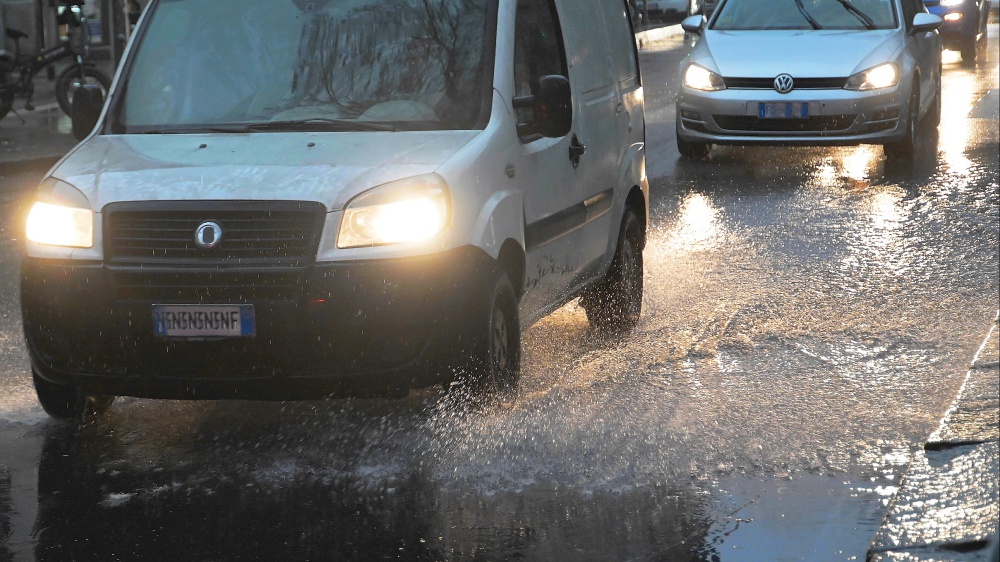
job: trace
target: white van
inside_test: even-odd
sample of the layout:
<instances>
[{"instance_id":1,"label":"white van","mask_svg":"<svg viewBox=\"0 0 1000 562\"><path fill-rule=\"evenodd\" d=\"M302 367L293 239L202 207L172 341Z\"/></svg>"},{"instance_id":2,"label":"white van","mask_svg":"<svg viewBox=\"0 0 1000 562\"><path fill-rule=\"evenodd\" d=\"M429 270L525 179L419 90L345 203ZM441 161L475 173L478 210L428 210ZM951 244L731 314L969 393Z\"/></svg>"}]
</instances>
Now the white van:
<instances>
[{"instance_id":1,"label":"white van","mask_svg":"<svg viewBox=\"0 0 1000 562\"><path fill-rule=\"evenodd\" d=\"M21 290L24 325L38 398L49 415L72 418L105 410L116 395L179 399L306 399L333 395L402 394L413 388L440 384L469 389L472 396L510 396L517 386L522 328L578 296L595 328L616 332L634 327L640 314L648 190L645 173L643 96L635 41L624 0L152 0L138 25L106 102L86 89L75 98L74 129L90 133L42 182L28 218Z\"/></svg>"}]
</instances>

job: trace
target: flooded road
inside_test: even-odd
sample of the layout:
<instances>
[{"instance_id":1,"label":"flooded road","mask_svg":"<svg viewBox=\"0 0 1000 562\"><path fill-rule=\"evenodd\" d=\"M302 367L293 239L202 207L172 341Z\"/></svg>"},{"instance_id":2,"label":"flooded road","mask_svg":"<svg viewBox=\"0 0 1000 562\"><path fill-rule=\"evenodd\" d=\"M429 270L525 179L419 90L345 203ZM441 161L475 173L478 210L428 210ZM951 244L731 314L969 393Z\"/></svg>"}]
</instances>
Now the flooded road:
<instances>
[{"instance_id":1,"label":"flooded road","mask_svg":"<svg viewBox=\"0 0 1000 562\"><path fill-rule=\"evenodd\" d=\"M820 148L716 148L710 162L680 162L673 141L673 84L683 40L661 42L641 54L648 110L648 162L652 188L643 316L637 331L621 341L605 341L589 329L584 312L573 302L525 332L521 397L511 406L483 412L452 406L435 388L413 393L404 400L336 400L313 402L184 402L119 399L105 417L84 427L50 420L34 399L17 302L19 229L25 206L22 191L0 189L0 560L510 560L862 560L908 462L950 405L997 311L1000 233L997 26L991 23L989 61L974 68L945 64L943 121L937 132L924 130L919 162L902 170L886 164L880 147ZM3 182L36 182L39 175L25 172Z\"/></svg>"}]
</instances>

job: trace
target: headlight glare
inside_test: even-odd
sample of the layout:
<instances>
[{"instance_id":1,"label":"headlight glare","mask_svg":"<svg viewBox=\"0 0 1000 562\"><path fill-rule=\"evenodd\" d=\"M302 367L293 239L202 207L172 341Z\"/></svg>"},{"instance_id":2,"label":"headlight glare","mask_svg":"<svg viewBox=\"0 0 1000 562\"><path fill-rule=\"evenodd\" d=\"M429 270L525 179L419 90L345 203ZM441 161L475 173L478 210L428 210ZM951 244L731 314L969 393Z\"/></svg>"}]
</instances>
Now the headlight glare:
<instances>
[{"instance_id":1,"label":"headlight glare","mask_svg":"<svg viewBox=\"0 0 1000 562\"><path fill-rule=\"evenodd\" d=\"M443 181L435 176L422 176L387 184L364 193L349 203L345 209L337 239L337 248L350 248L424 241L441 232L449 223L450 198Z\"/></svg>"},{"instance_id":2,"label":"headlight glare","mask_svg":"<svg viewBox=\"0 0 1000 562\"><path fill-rule=\"evenodd\" d=\"M89 248L93 245L93 231L94 213L88 209L72 207L36 201L29 212L26 225L26 236L28 240L37 244L66 247Z\"/></svg>"},{"instance_id":3,"label":"headlight glare","mask_svg":"<svg viewBox=\"0 0 1000 562\"><path fill-rule=\"evenodd\" d=\"M952 7L959 6L963 4L965 0L940 0L940 6L945 7Z\"/></svg>"},{"instance_id":4,"label":"headlight glare","mask_svg":"<svg viewBox=\"0 0 1000 562\"><path fill-rule=\"evenodd\" d=\"M861 91L866 91L886 88L894 86L898 83L899 73L895 64L889 63L885 63L855 74L849 78L845 87L847 89Z\"/></svg>"},{"instance_id":5,"label":"headlight glare","mask_svg":"<svg viewBox=\"0 0 1000 562\"><path fill-rule=\"evenodd\" d=\"M715 91L725 89L725 84L723 78L718 74L696 64L690 64L684 74L684 85L690 88L705 91Z\"/></svg>"}]
</instances>

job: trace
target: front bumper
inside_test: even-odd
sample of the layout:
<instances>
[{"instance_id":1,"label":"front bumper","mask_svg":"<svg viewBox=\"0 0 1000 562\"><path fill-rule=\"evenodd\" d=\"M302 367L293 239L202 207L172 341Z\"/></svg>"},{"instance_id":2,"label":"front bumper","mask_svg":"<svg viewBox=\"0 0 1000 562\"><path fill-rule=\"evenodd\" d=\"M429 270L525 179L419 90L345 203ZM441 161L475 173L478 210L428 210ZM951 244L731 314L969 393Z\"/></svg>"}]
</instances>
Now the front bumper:
<instances>
[{"instance_id":1,"label":"front bumper","mask_svg":"<svg viewBox=\"0 0 1000 562\"><path fill-rule=\"evenodd\" d=\"M21 298L25 332L33 368L41 377L56 383L74 385L91 394L183 399L208 398L297 399L334 395L399 394L411 388L448 381L465 361L485 330L485 303L495 262L478 248L466 247L428 257L315 265L296 268L221 269L165 268L113 268L100 263L79 263L27 258L22 263ZM253 304L257 329L254 337L194 341L158 338L153 333L152 304L236 304Z\"/></svg>"},{"instance_id":2,"label":"front bumper","mask_svg":"<svg viewBox=\"0 0 1000 562\"><path fill-rule=\"evenodd\" d=\"M772 89L729 89L713 92L703 92L682 87L677 103L678 136L689 142L741 145L761 144L768 145L840 145L881 144L898 140L906 134L905 111L908 93L898 87L872 92L857 92L844 89L797 89L787 94L780 94ZM758 103L793 102L809 104L809 119L758 119Z\"/></svg>"}]
</instances>

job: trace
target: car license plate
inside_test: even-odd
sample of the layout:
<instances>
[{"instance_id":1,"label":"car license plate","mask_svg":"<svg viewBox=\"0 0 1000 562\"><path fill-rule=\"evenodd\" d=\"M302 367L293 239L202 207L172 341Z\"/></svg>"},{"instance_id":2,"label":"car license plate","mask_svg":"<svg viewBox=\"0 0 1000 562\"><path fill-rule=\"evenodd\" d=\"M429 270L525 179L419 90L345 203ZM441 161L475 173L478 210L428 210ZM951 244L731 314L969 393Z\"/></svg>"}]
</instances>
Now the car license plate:
<instances>
[{"instance_id":1,"label":"car license plate","mask_svg":"<svg viewBox=\"0 0 1000 562\"><path fill-rule=\"evenodd\" d=\"M255 319L253 305L152 305L155 336L164 337L194 338L213 337L249 337L255 335Z\"/></svg>"},{"instance_id":2,"label":"car license plate","mask_svg":"<svg viewBox=\"0 0 1000 562\"><path fill-rule=\"evenodd\" d=\"M804 119L809 117L809 102L760 102L758 105L758 117L762 119Z\"/></svg>"}]
</instances>

